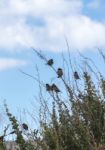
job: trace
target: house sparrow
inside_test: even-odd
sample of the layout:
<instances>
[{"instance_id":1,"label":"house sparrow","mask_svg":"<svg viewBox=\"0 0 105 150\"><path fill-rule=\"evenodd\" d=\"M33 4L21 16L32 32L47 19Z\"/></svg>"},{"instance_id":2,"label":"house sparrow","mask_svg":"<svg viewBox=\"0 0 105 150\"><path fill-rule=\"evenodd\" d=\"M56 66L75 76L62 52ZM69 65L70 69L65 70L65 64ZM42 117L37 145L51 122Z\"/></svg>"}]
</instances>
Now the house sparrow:
<instances>
[{"instance_id":1,"label":"house sparrow","mask_svg":"<svg viewBox=\"0 0 105 150\"><path fill-rule=\"evenodd\" d=\"M57 72L58 78L62 77L63 75L63 70L60 68L58 68Z\"/></svg>"},{"instance_id":2,"label":"house sparrow","mask_svg":"<svg viewBox=\"0 0 105 150\"><path fill-rule=\"evenodd\" d=\"M60 92L59 88L54 84L52 84L52 90L56 92L56 93Z\"/></svg>"},{"instance_id":3,"label":"house sparrow","mask_svg":"<svg viewBox=\"0 0 105 150\"><path fill-rule=\"evenodd\" d=\"M74 75L74 77L76 80L80 79L80 78L77 72L75 70Z\"/></svg>"},{"instance_id":4,"label":"house sparrow","mask_svg":"<svg viewBox=\"0 0 105 150\"><path fill-rule=\"evenodd\" d=\"M24 123L22 125L23 129L28 130L28 125Z\"/></svg>"},{"instance_id":5,"label":"house sparrow","mask_svg":"<svg viewBox=\"0 0 105 150\"><path fill-rule=\"evenodd\" d=\"M49 59L47 62L47 65L52 66L54 62L53 59Z\"/></svg>"},{"instance_id":6,"label":"house sparrow","mask_svg":"<svg viewBox=\"0 0 105 150\"><path fill-rule=\"evenodd\" d=\"M48 84L46 84L46 89L47 91L51 91L52 89L52 87Z\"/></svg>"}]
</instances>

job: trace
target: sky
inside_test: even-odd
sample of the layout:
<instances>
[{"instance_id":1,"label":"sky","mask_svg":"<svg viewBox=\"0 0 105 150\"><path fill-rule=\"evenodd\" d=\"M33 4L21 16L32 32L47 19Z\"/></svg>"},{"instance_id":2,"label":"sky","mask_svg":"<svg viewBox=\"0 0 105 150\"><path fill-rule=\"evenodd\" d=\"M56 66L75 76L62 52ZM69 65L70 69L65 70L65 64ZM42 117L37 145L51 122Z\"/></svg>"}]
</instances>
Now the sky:
<instances>
[{"instance_id":1,"label":"sky","mask_svg":"<svg viewBox=\"0 0 105 150\"><path fill-rule=\"evenodd\" d=\"M54 73L49 73L49 70L46 71L45 66L42 61L38 58L32 50L31 47L33 47L38 50L42 50L45 55L49 58L56 60L56 65L59 66L61 65L61 53L63 52L66 58L67 56L67 49L66 38L68 42L70 47L70 52L75 56L78 50L85 55L90 57L93 59L97 66L102 67L104 69L97 52L97 48L101 48L104 52L105 44L105 0L43 0L1 0L0 3L0 100L2 105L5 99L10 108L15 112L20 109L31 109L31 104L35 97L38 93L38 87L37 83L20 72L19 70L26 72L35 76L37 75L36 70L36 65L38 66L41 76L42 80L46 81Z\"/></svg>"}]
</instances>

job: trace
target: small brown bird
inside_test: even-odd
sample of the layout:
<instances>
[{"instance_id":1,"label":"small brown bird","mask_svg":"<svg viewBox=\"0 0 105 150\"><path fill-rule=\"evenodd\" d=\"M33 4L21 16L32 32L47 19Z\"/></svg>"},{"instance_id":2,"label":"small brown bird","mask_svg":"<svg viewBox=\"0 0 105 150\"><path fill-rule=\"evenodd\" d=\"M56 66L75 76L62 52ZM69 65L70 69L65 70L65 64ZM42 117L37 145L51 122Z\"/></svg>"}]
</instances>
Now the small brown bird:
<instances>
[{"instance_id":1,"label":"small brown bird","mask_svg":"<svg viewBox=\"0 0 105 150\"><path fill-rule=\"evenodd\" d=\"M22 125L23 129L28 130L28 125L24 123Z\"/></svg>"},{"instance_id":2,"label":"small brown bird","mask_svg":"<svg viewBox=\"0 0 105 150\"><path fill-rule=\"evenodd\" d=\"M51 86L48 84L46 84L46 89L47 91L51 91L52 90L52 86Z\"/></svg>"},{"instance_id":3,"label":"small brown bird","mask_svg":"<svg viewBox=\"0 0 105 150\"><path fill-rule=\"evenodd\" d=\"M49 59L47 62L47 65L52 66L54 62L53 59Z\"/></svg>"},{"instance_id":4,"label":"small brown bird","mask_svg":"<svg viewBox=\"0 0 105 150\"><path fill-rule=\"evenodd\" d=\"M57 72L58 78L61 78L63 75L63 70L60 68L58 68Z\"/></svg>"},{"instance_id":5,"label":"small brown bird","mask_svg":"<svg viewBox=\"0 0 105 150\"><path fill-rule=\"evenodd\" d=\"M76 80L80 79L80 78L77 72L75 70L74 75L74 77Z\"/></svg>"},{"instance_id":6,"label":"small brown bird","mask_svg":"<svg viewBox=\"0 0 105 150\"><path fill-rule=\"evenodd\" d=\"M56 93L60 92L59 88L54 84L52 84L52 90L56 92Z\"/></svg>"}]
</instances>

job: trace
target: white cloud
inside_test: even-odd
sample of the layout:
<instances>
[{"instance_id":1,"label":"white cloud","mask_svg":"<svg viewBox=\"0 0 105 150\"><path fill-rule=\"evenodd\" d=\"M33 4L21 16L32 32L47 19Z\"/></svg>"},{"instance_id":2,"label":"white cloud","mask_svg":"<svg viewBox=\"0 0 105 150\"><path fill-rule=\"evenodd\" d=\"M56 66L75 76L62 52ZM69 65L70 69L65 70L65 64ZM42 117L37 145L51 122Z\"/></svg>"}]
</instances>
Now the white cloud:
<instances>
[{"instance_id":1,"label":"white cloud","mask_svg":"<svg viewBox=\"0 0 105 150\"><path fill-rule=\"evenodd\" d=\"M18 67L22 66L20 65L24 65L27 63L24 61L10 58L0 58L0 71L1 71L13 68Z\"/></svg>"},{"instance_id":2,"label":"white cloud","mask_svg":"<svg viewBox=\"0 0 105 150\"><path fill-rule=\"evenodd\" d=\"M88 3L88 7L91 9L96 9L100 7L101 7L101 5L100 0L94 0Z\"/></svg>"},{"instance_id":3,"label":"white cloud","mask_svg":"<svg viewBox=\"0 0 105 150\"><path fill-rule=\"evenodd\" d=\"M95 21L88 17L83 15L82 12L83 5L82 0L50 0L52 1L46 0L8 0L10 1L5 0L1 2L0 3L0 48L5 48L9 49L14 50L18 47L22 47L33 46L36 48L39 48L49 50L57 51L61 50L66 49L66 43L65 45L64 35L66 35L68 40L70 43L71 48L83 50L88 48L92 49L95 47L105 47L105 24L102 22ZM33 16L33 22L35 18L41 18L45 24L41 26L36 25L32 25L32 26L27 23L27 19L31 16Z\"/></svg>"},{"instance_id":4,"label":"white cloud","mask_svg":"<svg viewBox=\"0 0 105 150\"><path fill-rule=\"evenodd\" d=\"M51 0L53 1L45 0L30 0L32 1L28 0L12 0L6 1L6 0L2 2L1 3L1 7L2 7L0 11L0 12L4 14L21 15L27 15L40 16L44 17L45 16L54 15L52 16L56 15L60 15L61 16L66 14L67 15L72 13L76 13L81 11L82 4L81 0Z\"/></svg>"}]
</instances>

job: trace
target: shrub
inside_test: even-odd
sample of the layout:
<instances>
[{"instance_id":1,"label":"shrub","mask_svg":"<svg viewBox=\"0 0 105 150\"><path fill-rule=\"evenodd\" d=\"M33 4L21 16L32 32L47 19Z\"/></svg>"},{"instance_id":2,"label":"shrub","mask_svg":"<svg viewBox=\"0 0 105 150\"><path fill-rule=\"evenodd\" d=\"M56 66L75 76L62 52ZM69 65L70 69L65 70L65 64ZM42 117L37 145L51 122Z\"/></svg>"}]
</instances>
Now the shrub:
<instances>
[{"instance_id":1,"label":"shrub","mask_svg":"<svg viewBox=\"0 0 105 150\"><path fill-rule=\"evenodd\" d=\"M73 83L69 82L65 76L66 72L65 73L64 68L60 68L56 69L54 66L54 62L53 58L47 59L42 53L37 51L33 49L37 56L46 62L47 66L52 69L55 73L57 77L62 83L62 88L59 87L56 82L52 83L42 83L39 78L30 75L24 72L21 72L28 76L33 78L38 82L41 92L42 92L41 88L45 88L50 96L50 101L51 99L50 106L52 102L52 111L49 107L45 99L41 96L41 105L40 118L41 116L40 125L40 130L36 130L31 134L34 134L33 139L26 141L24 137L24 132L20 131L18 122L14 116L11 113L10 114L6 104L5 106L7 115L11 123L13 131L16 135L16 141L19 146L20 150L48 150L105 150L105 80L103 75L99 72L95 73L94 68L87 63L87 70L81 70L81 77L79 71L75 70L74 69L71 62L71 58L69 56L69 62L71 69L71 75L68 76L73 78ZM63 58L64 63L68 63ZM101 50L101 55L104 56L104 55ZM86 57L81 57L84 59ZM42 96L42 93L39 95ZM27 128L28 131L28 125Z\"/></svg>"}]
</instances>

